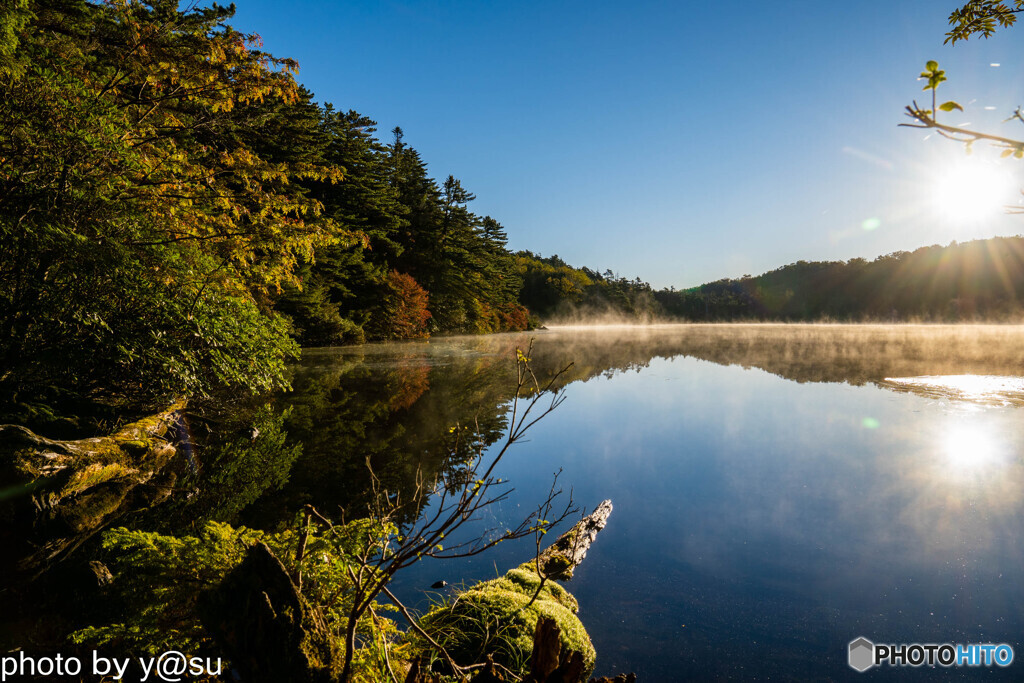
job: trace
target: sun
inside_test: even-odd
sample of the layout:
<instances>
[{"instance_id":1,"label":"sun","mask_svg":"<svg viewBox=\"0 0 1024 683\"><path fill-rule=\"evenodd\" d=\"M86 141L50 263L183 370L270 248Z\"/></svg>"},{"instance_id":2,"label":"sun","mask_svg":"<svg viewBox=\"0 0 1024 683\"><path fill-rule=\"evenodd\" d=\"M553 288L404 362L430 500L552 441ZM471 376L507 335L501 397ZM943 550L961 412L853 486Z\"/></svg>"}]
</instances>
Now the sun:
<instances>
[{"instance_id":1,"label":"sun","mask_svg":"<svg viewBox=\"0 0 1024 683\"><path fill-rule=\"evenodd\" d=\"M975 223L991 219L1005 211L1005 207L1015 199L1016 188L1012 176L1002 167L995 162L986 162L979 159L964 158L942 166L931 183L933 208L944 220L958 224Z\"/></svg>"}]
</instances>

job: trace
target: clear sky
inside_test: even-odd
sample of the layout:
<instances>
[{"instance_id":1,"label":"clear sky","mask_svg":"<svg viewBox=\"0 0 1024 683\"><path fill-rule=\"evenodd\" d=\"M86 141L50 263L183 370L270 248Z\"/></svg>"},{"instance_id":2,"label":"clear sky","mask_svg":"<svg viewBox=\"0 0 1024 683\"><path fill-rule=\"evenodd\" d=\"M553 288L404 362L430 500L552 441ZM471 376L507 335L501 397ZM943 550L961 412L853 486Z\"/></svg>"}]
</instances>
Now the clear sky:
<instances>
[{"instance_id":1,"label":"clear sky","mask_svg":"<svg viewBox=\"0 0 1024 683\"><path fill-rule=\"evenodd\" d=\"M561 0L498 2L483 0L374 1L238 0L234 27L261 34L267 51L299 60L299 79L320 100L376 119L383 141L398 124L439 180L453 173L477 198L470 209L497 218L509 232L510 248L559 255L569 263L643 278L656 287L686 287L725 277L757 274L799 260L835 260L878 255L953 240L1024 233L1024 216L1006 216L997 207L1018 202L1024 181L1024 161L998 161L998 152L979 145L970 159L958 144L898 125L910 100L931 101L917 77L927 60L936 58L950 79L939 88L940 100L955 99L966 107L940 120L1006 135L1024 135L1021 122L1002 123L1024 100L1024 25L952 47L943 45L947 16L960 2L915 0L787 1L752 3ZM941 176L969 162L989 169L971 195L992 194L991 209L959 210Z\"/></svg>"}]
</instances>

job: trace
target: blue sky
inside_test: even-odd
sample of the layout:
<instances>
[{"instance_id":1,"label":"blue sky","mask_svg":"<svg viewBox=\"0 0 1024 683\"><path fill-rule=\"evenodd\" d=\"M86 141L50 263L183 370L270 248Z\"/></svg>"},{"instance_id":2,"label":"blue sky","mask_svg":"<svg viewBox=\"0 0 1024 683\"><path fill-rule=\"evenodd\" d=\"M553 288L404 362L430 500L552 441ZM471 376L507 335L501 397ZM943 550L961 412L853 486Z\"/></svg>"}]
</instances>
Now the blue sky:
<instances>
[{"instance_id":1,"label":"blue sky","mask_svg":"<svg viewBox=\"0 0 1024 683\"><path fill-rule=\"evenodd\" d=\"M947 16L958 2L899 1L727 3L562 1L294 1L239 0L234 27L261 34L267 51L299 60L299 79L322 101L375 118L382 140L398 124L439 180L453 173L478 198L470 207L503 223L512 248L559 255L570 263L642 278L657 286L686 287L721 278L760 273L799 260L832 260L874 256L936 243L1024 232L1024 216L1004 216L997 206L1018 202L1024 179L1024 161L997 161L998 152L979 145L969 160L960 145L898 126L904 105L929 98L916 78L928 59L937 59L950 80L940 87L940 100L957 99L967 110L945 116L944 122L1024 137L1020 122L1002 123L1023 100L1022 27L952 47L943 45ZM938 174L968 162L986 165L1012 181L991 211L954 219L935 194Z\"/></svg>"}]
</instances>

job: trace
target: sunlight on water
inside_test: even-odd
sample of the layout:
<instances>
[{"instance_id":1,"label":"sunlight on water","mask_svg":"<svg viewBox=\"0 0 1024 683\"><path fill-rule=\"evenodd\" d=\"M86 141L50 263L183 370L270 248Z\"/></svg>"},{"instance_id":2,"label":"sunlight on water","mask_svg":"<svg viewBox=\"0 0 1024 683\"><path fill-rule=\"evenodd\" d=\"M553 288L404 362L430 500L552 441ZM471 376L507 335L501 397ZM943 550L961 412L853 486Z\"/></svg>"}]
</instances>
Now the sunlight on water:
<instances>
[{"instance_id":1,"label":"sunlight on water","mask_svg":"<svg viewBox=\"0 0 1024 683\"><path fill-rule=\"evenodd\" d=\"M885 383L936 398L947 398L986 403L996 403L1001 405L1024 404L1024 377L988 375L945 375L896 378L886 378Z\"/></svg>"},{"instance_id":2,"label":"sunlight on water","mask_svg":"<svg viewBox=\"0 0 1024 683\"><path fill-rule=\"evenodd\" d=\"M994 433L986 424L954 424L948 428L942 440L942 450L945 456L946 464L956 479L974 480L988 477L1002 469L1008 464L1008 460L1001 434Z\"/></svg>"}]
</instances>

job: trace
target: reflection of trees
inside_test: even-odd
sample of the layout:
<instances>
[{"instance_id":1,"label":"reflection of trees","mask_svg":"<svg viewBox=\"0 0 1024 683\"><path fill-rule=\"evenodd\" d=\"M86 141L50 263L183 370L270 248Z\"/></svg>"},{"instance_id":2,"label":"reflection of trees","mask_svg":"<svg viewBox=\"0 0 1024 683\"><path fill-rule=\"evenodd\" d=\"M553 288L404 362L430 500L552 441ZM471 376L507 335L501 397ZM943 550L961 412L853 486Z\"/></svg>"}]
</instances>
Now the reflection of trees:
<instances>
[{"instance_id":1,"label":"reflection of trees","mask_svg":"<svg viewBox=\"0 0 1024 683\"><path fill-rule=\"evenodd\" d=\"M555 365L565 357L578 359L569 381L599 374L643 367L655 358L692 357L724 365L755 367L787 379L802 382L844 382L858 385L890 377L944 374L970 374L1019 375L1024 359L1024 332L1019 327L991 325L930 326L924 325L766 325L695 325L597 329L578 328L558 330L550 343L542 336L537 345L538 353L553 353ZM538 372L550 366L539 356L536 361Z\"/></svg>"},{"instance_id":2,"label":"reflection of trees","mask_svg":"<svg viewBox=\"0 0 1024 683\"><path fill-rule=\"evenodd\" d=\"M505 411L515 385L515 348L528 346L530 334L432 340L428 343L398 343L309 352L294 376L295 391L281 399L294 407L286 425L290 438L304 445L284 490L263 496L245 521L265 528L289 517L303 504L311 503L326 511L344 508L349 516L362 513L370 485L367 458L385 488L395 491L411 491L419 469L428 477L446 470L453 474L468 458L448 433L457 424L479 429L486 444L494 443L505 430ZM1012 326L691 325L638 328L562 328L537 333L532 364L542 383L570 363L574 365L558 379L555 387L646 367L656 358L692 357L724 365L755 367L797 382L880 382L883 378L932 374L1017 374L1024 356L1024 335Z\"/></svg>"},{"instance_id":3,"label":"reflection of trees","mask_svg":"<svg viewBox=\"0 0 1024 683\"><path fill-rule=\"evenodd\" d=\"M284 490L264 498L249 515L249 522L263 525L286 519L303 504L312 503L325 511L343 509L350 515L362 514L371 487L367 460L385 489L409 492L415 485L418 470L429 477L468 458L465 441L457 445L448 430L456 424L478 426L483 440L489 445L499 438L505 429L504 404L515 385L504 378L514 376L514 356L478 356L440 364L423 344L366 347L372 350L393 349L394 355L368 356L359 350L342 350L334 355L311 353L311 363L298 368L293 379L295 391L283 399L293 407L286 426L291 438L303 444L303 451Z\"/></svg>"}]
</instances>

